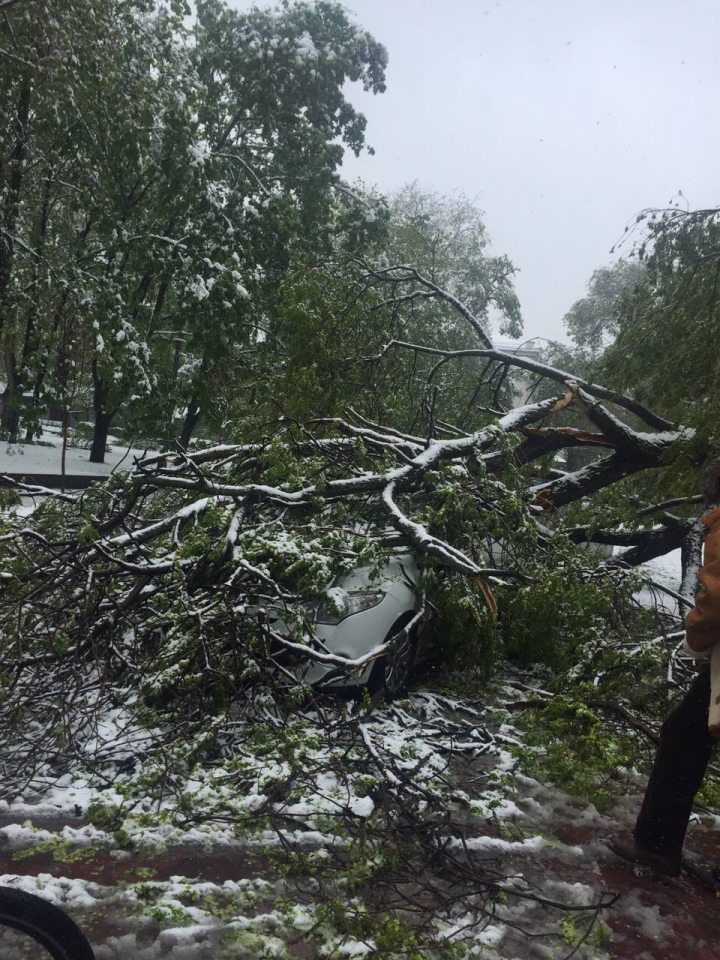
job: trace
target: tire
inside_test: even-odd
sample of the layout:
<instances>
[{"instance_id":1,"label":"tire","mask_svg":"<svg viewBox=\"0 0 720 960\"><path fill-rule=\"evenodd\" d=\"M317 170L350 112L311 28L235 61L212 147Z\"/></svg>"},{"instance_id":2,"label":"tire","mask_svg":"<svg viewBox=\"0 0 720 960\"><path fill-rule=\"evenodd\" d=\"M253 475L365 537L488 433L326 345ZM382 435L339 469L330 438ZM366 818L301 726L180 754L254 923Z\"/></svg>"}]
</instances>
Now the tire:
<instances>
[{"instance_id":1,"label":"tire","mask_svg":"<svg viewBox=\"0 0 720 960\"><path fill-rule=\"evenodd\" d=\"M414 633L407 636L394 647L390 653L380 659L374 664L368 683L368 688L373 695L382 693L388 702L404 695L407 690L415 658L417 639ZM386 643L402 631L412 617L405 617L394 624L385 639Z\"/></svg>"},{"instance_id":2,"label":"tire","mask_svg":"<svg viewBox=\"0 0 720 960\"><path fill-rule=\"evenodd\" d=\"M30 958L47 960L95 960L94 952L85 936L72 919L59 908L39 897L17 889L0 887L0 960L24 960ZM45 948L41 953L39 947Z\"/></svg>"}]
</instances>

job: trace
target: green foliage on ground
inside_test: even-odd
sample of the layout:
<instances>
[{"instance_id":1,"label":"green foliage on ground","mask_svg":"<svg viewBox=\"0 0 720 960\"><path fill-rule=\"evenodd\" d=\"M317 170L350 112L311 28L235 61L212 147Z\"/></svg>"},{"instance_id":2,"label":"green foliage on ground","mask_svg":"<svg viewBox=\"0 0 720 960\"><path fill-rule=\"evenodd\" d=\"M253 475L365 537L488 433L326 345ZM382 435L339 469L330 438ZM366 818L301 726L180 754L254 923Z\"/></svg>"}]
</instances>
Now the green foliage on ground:
<instances>
[{"instance_id":1,"label":"green foliage on ground","mask_svg":"<svg viewBox=\"0 0 720 960\"><path fill-rule=\"evenodd\" d=\"M503 593L501 615L505 653L522 664L540 663L557 672L563 672L580 663L587 662L590 650L595 655L614 648L618 641L628 642L640 637L653 621L632 599L642 580L636 576L593 576L593 559L559 537L548 543L545 554L539 547L537 557L524 568L533 582Z\"/></svg>"},{"instance_id":2,"label":"green foliage on ground","mask_svg":"<svg viewBox=\"0 0 720 960\"><path fill-rule=\"evenodd\" d=\"M524 771L545 783L551 783L573 796L592 802L601 813L613 804L620 788L619 768L629 769L636 765L638 752L635 740L623 731L610 727L600 712L585 705L581 699L583 691L577 688L570 696L556 694L545 709L532 711L518 721L523 732L525 747L518 751Z\"/></svg>"}]
</instances>

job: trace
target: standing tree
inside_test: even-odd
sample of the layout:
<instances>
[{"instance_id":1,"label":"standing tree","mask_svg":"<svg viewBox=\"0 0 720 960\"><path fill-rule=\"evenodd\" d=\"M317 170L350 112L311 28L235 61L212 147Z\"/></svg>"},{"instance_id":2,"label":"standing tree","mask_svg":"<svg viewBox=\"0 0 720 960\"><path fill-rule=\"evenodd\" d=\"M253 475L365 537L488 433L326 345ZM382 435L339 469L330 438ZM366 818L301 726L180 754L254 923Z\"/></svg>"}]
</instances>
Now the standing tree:
<instances>
[{"instance_id":1,"label":"standing tree","mask_svg":"<svg viewBox=\"0 0 720 960\"><path fill-rule=\"evenodd\" d=\"M520 307L512 282L516 269L505 255L492 255L489 249L490 241L478 206L463 194L444 195L421 189L416 182L407 185L390 198L389 238L382 251L389 264L411 264L419 273L463 303L479 321L489 338L493 325L503 334L518 338L523 331ZM476 333L459 319L457 312L444 300L437 298L418 298L415 305L426 304L428 316L414 315L418 335L443 338L447 346L466 344Z\"/></svg>"},{"instance_id":2,"label":"standing tree","mask_svg":"<svg viewBox=\"0 0 720 960\"><path fill-rule=\"evenodd\" d=\"M187 446L199 416L202 399L216 362L225 360L236 348L256 346L264 325L267 301L294 261L332 248L336 189L341 186L337 171L346 145L358 154L364 143L365 118L354 109L342 92L346 81L361 81L366 91L383 92L386 51L371 36L352 24L343 8L333 2L303 3L241 13L215 0L199 3L195 58L198 79L204 91L197 140L191 149L206 181L209 210L222 221L222 231L206 255L206 265L182 306L182 328L187 337L187 352L197 359L196 374L191 381L180 444ZM220 263L232 279L241 277L248 293L239 303L228 303L224 284L216 284ZM202 231L194 235L202 243Z\"/></svg>"},{"instance_id":3,"label":"standing tree","mask_svg":"<svg viewBox=\"0 0 720 960\"><path fill-rule=\"evenodd\" d=\"M178 177L173 175L171 134L180 103L189 115L186 78L182 65L182 19L188 11L184 0L139 4L123 0L104 0L93 4L78 0L32 0L6 11L3 29L13 53L0 55L9 90L17 89L17 108L5 102L10 115L16 108L16 122L3 126L10 138L2 153L14 157L5 187L0 322L7 381L2 422L12 440L17 437L24 389L31 387L36 400L53 398L48 376L67 315L81 318L96 332L92 370L97 431L91 459L101 460L111 417L129 389L147 390L151 384L147 345L147 302L158 308L163 284L156 281L152 232L161 218L147 214L151 205L175 196Z\"/></svg>"},{"instance_id":4,"label":"standing tree","mask_svg":"<svg viewBox=\"0 0 720 960\"><path fill-rule=\"evenodd\" d=\"M635 246L635 252L645 271L643 282L624 296L618 318L616 339L606 352L604 364L607 378L618 387L631 389L639 399L652 404L668 418L681 419L695 430L694 445L700 457L709 451L720 452L717 424L720 416L720 346L718 342L720 282L720 209L687 212L673 208L665 211L648 211L637 218L646 229Z\"/></svg>"},{"instance_id":5,"label":"standing tree","mask_svg":"<svg viewBox=\"0 0 720 960\"><path fill-rule=\"evenodd\" d=\"M122 407L156 402L156 367L171 341L183 338L188 357L197 359L181 440L187 444L198 417L204 383L216 360L255 340L260 312L252 299L278 281L297 251L331 249L331 211L344 145L357 152L363 146L365 121L342 94L345 81L360 81L374 93L384 90L385 50L335 3L297 3L239 14L218 0L199 3L193 28L184 26L185 3L156 1L139 6L130 0L104 0L86 11L79 0L38 0L8 9L6 31L18 51L1 59L11 93L4 156L3 246L0 261L0 314L8 383L3 407L4 427L16 438L24 384L31 379L37 397L47 394L49 365L64 312L80 305L96 336L91 365L95 430L90 460L102 462L110 424ZM58 261L41 248L43 237L53 237ZM32 111L29 104L35 87L44 91ZM36 22L47 23L47 30L33 31ZM83 60L73 76L79 49ZM90 25L78 34L77 21Z\"/></svg>"},{"instance_id":6,"label":"standing tree","mask_svg":"<svg viewBox=\"0 0 720 960\"><path fill-rule=\"evenodd\" d=\"M611 266L594 271L587 285L587 295L574 303L564 318L564 324L576 348L591 358L597 357L609 343L615 339L619 330L619 314L622 299L643 281L645 273L643 265L635 260L621 260Z\"/></svg>"},{"instance_id":7,"label":"standing tree","mask_svg":"<svg viewBox=\"0 0 720 960\"><path fill-rule=\"evenodd\" d=\"M24 391L35 384L40 392L51 358L51 339L63 310L84 300L84 285L77 258L87 227L80 200L90 172L84 162L85 128L96 97L94 86L103 34L111 28L108 4L61 0L30 0L4 9L0 29L0 84L4 92L0 105L0 339L6 384L2 399L2 429L12 441L17 438Z\"/></svg>"}]
</instances>

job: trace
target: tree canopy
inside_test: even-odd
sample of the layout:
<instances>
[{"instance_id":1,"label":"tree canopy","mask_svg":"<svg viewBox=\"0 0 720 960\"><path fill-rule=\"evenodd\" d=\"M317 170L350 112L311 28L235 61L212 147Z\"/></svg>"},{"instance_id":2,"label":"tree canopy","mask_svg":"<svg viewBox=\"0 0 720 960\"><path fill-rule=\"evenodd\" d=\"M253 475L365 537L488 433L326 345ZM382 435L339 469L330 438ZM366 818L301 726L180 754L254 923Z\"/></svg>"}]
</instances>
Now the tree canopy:
<instances>
[{"instance_id":1,"label":"tree canopy","mask_svg":"<svg viewBox=\"0 0 720 960\"><path fill-rule=\"evenodd\" d=\"M158 385L165 419L184 395L188 408L184 438L186 443L199 413L199 391L217 359L256 342L264 290L272 289L298 255L332 249L337 232L355 221L371 225L375 217L348 192L337 195L342 148L363 149L365 120L343 95L345 81L357 81L374 94L384 90L385 49L351 21L338 3L295 4L241 13L216 0L200 3L189 27L184 3L131 3L108 0L84 12L75 4L36 2L10 8L2 28L17 52L2 58L7 90L3 173L4 215L0 292L7 382L2 425L15 438L25 391L56 402L66 390L67 371L57 347L63 330L91 374L96 431L90 459L102 461L108 428L122 406L149 405L158 413ZM174 378L172 342L179 344L197 372L187 382ZM36 23L45 23L48 33L33 29Z\"/></svg>"}]
</instances>

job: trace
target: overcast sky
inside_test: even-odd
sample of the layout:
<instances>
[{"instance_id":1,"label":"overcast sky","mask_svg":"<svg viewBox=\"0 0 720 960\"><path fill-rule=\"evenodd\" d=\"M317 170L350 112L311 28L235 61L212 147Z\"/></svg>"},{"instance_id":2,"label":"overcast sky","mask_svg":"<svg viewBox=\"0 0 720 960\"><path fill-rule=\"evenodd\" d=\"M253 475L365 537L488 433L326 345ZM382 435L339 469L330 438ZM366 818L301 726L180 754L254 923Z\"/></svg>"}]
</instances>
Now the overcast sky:
<instances>
[{"instance_id":1,"label":"overcast sky","mask_svg":"<svg viewBox=\"0 0 720 960\"><path fill-rule=\"evenodd\" d=\"M720 0L434 0L353 0L345 4L389 51L386 94L374 97L359 90L351 96L368 118L367 138L376 155L345 159L344 174L389 191L411 180L441 192L464 191L483 209L494 250L508 254L520 271L516 279L528 336L563 337L562 315L583 292L592 270L611 261L610 250L632 216L645 206L664 206L681 190L692 207L720 204Z\"/></svg>"}]
</instances>

